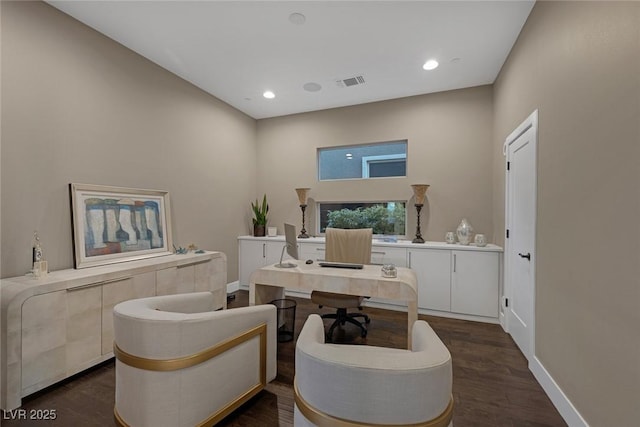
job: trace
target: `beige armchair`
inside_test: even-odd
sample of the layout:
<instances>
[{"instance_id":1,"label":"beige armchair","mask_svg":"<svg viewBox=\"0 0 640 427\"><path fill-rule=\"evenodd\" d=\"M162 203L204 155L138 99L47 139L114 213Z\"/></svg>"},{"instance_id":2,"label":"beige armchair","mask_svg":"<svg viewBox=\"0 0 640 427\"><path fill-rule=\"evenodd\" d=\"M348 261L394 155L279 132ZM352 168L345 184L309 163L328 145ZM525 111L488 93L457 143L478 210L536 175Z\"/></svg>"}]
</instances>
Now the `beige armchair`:
<instances>
[{"instance_id":1,"label":"beige armchair","mask_svg":"<svg viewBox=\"0 0 640 427\"><path fill-rule=\"evenodd\" d=\"M275 379L277 367L276 306L262 305L216 311L212 311L214 296L209 292L185 294L161 296L126 301L114 306L114 351L116 358L116 385L114 414L118 425L137 427L177 427L213 425L263 389L267 382Z\"/></svg>"},{"instance_id":2,"label":"beige armchair","mask_svg":"<svg viewBox=\"0 0 640 427\"><path fill-rule=\"evenodd\" d=\"M400 425L439 427L452 427L453 400L452 395L452 369L450 353L426 321L415 321L412 331L412 350L408 350L356 345L325 344L322 320L317 314L311 314L305 323L296 343L294 393L295 400L294 423L295 427L320 426Z\"/></svg>"}]
</instances>

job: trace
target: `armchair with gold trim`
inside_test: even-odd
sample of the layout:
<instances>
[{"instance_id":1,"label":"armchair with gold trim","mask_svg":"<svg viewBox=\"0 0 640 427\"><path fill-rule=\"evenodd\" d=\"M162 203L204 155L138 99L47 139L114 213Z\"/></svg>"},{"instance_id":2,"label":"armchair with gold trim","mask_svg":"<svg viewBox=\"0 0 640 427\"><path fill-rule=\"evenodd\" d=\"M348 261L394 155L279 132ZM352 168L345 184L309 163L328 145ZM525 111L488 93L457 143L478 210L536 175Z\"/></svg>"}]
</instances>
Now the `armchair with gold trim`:
<instances>
[{"instance_id":1,"label":"armchair with gold trim","mask_svg":"<svg viewBox=\"0 0 640 427\"><path fill-rule=\"evenodd\" d=\"M453 404L452 389L452 365L449 351L429 325L423 320L415 321L412 330L412 350L359 345L343 345L326 343L322 319L316 314L311 314L306 321L296 343L294 391L294 426L299 427L323 426L340 427L375 426L452 427Z\"/></svg>"},{"instance_id":2,"label":"armchair with gold trim","mask_svg":"<svg viewBox=\"0 0 640 427\"><path fill-rule=\"evenodd\" d=\"M277 369L276 307L270 304L214 311L214 296L209 292L192 293L151 297L126 301L114 306L114 351L116 358L115 421L121 426L144 427L164 427L209 426L215 424L264 388L267 383L275 378Z\"/></svg>"}]
</instances>

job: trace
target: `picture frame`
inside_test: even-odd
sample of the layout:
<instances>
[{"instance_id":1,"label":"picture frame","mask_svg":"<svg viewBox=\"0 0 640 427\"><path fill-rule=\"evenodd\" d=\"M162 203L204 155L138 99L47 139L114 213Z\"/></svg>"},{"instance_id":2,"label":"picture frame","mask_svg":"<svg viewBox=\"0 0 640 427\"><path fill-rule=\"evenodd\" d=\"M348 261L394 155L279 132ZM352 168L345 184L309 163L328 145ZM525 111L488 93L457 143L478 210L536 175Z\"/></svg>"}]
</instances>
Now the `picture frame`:
<instances>
[{"instance_id":1,"label":"picture frame","mask_svg":"<svg viewBox=\"0 0 640 427\"><path fill-rule=\"evenodd\" d=\"M70 183L70 189L75 268L79 269L167 255L172 254L172 241L170 211L170 200L168 191L153 190L75 183Z\"/></svg>"}]
</instances>

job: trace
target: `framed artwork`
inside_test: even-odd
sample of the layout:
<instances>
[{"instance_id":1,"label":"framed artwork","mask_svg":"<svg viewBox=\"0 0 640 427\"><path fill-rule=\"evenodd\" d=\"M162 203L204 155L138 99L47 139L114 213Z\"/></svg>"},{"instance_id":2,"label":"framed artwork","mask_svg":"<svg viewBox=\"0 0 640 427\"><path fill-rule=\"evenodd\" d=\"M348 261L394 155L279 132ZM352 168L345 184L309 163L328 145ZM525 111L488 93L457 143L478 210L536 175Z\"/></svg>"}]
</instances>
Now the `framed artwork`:
<instances>
[{"instance_id":1,"label":"framed artwork","mask_svg":"<svg viewBox=\"0 0 640 427\"><path fill-rule=\"evenodd\" d=\"M169 195L167 191L146 190L86 184L70 183L71 197L75 268L84 268L172 254L172 248L169 207Z\"/></svg>"}]
</instances>

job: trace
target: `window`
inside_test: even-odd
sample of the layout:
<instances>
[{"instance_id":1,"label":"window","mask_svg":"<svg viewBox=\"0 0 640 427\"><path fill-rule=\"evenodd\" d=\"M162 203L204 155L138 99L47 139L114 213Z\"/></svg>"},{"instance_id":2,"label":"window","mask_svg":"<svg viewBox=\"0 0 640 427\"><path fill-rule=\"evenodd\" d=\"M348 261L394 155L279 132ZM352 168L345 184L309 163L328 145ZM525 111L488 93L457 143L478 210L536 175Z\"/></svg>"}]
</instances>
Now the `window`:
<instances>
[{"instance_id":1,"label":"window","mask_svg":"<svg viewBox=\"0 0 640 427\"><path fill-rule=\"evenodd\" d=\"M406 176L407 140L378 143L324 148L318 149L318 175L320 180L359 179Z\"/></svg>"},{"instance_id":2,"label":"window","mask_svg":"<svg viewBox=\"0 0 640 427\"><path fill-rule=\"evenodd\" d=\"M406 202L402 201L388 201L386 202L357 202L339 203L323 202L318 203L319 215L319 232L324 233L327 227L352 229L357 228L373 228L373 235L384 235L405 236L406 213L405 206Z\"/></svg>"}]
</instances>

